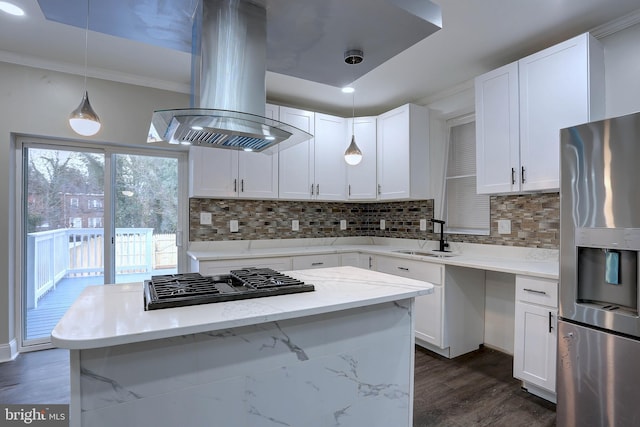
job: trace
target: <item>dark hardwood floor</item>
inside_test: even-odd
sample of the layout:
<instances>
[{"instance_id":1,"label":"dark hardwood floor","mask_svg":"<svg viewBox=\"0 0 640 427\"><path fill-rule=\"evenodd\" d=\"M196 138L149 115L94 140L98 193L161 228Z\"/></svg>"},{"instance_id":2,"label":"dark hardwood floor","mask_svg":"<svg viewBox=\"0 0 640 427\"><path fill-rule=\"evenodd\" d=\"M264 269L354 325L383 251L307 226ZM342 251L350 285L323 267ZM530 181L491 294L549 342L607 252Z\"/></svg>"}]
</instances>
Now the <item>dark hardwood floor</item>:
<instances>
[{"instance_id":1,"label":"dark hardwood floor","mask_svg":"<svg viewBox=\"0 0 640 427\"><path fill-rule=\"evenodd\" d=\"M484 348L450 360L416 346L415 362L414 407L414 427L436 426L459 427L478 426L507 427L525 426L530 427L555 426L555 405L522 390L521 382L512 377L512 356L488 348Z\"/></svg>"},{"instance_id":2,"label":"dark hardwood floor","mask_svg":"<svg viewBox=\"0 0 640 427\"><path fill-rule=\"evenodd\" d=\"M534 427L555 425L555 405L521 390L519 381L512 377L512 357L503 353L485 348L452 360L441 357L416 346L415 366L415 384L414 427L436 426L465 427L475 426L510 427L521 426ZM0 404L69 404L69 354L67 350L56 349L21 354L15 361L0 363Z\"/></svg>"},{"instance_id":3,"label":"dark hardwood floor","mask_svg":"<svg viewBox=\"0 0 640 427\"><path fill-rule=\"evenodd\" d=\"M68 404L70 399L69 358L69 350L54 349L20 354L14 361L0 363L0 403L5 404Z\"/></svg>"}]
</instances>

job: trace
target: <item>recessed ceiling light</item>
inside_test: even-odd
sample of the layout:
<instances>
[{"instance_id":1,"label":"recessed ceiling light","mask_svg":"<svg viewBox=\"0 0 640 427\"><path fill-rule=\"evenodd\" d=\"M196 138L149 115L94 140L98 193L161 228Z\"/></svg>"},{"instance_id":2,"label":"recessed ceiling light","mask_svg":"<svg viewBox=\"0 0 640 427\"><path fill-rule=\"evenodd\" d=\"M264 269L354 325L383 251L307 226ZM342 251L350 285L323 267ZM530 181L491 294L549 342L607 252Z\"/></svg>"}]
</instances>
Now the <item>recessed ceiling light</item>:
<instances>
[{"instance_id":1,"label":"recessed ceiling light","mask_svg":"<svg viewBox=\"0 0 640 427\"><path fill-rule=\"evenodd\" d=\"M343 93L352 93L356 90L354 88L350 86L346 86L341 89Z\"/></svg>"},{"instance_id":2,"label":"recessed ceiling light","mask_svg":"<svg viewBox=\"0 0 640 427\"><path fill-rule=\"evenodd\" d=\"M243 151L247 152L251 152L254 150L251 148L247 147L242 149L244 150Z\"/></svg>"},{"instance_id":3,"label":"recessed ceiling light","mask_svg":"<svg viewBox=\"0 0 640 427\"><path fill-rule=\"evenodd\" d=\"M204 129L202 128L204 127L195 125L190 128L193 130L199 131Z\"/></svg>"},{"instance_id":4,"label":"recessed ceiling light","mask_svg":"<svg viewBox=\"0 0 640 427\"><path fill-rule=\"evenodd\" d=\"M270 135L268 136L267 137L266 135L265 140L269 140L270 141L275 140L275 137Z\"/></svg>"},{"instance_id":5,"label":"recessed ceiling light","mask_svg":"<svg viewBox=\"0 0 640 427\"><path fill-rule=\"evenodd\" d=\"M0 1L0 11L2 11L8 14L16 16L22 16L25 14L24 10L17 6L11 3L3 1Z\"/></svg>"}]
</instances>

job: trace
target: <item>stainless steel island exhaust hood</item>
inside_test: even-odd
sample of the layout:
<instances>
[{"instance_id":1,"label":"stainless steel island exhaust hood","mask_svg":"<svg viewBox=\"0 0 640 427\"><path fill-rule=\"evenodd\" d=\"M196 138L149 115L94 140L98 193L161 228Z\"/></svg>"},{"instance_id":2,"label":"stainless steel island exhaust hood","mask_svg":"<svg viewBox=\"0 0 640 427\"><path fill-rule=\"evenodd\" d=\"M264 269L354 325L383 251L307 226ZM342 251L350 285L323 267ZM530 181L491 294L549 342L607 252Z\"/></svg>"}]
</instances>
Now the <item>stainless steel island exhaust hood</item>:
<instances>
[{"instance_id":1,"label":"stainless steel island exhaust hood","mask_svg":"<svg viewBox=\"0 0 640 427\"><path fill-rule=\"evenodd\" d=\"M441 7L427 0L198 0L194 15L192 35L192 109L165 110L154 113L149 134L149 142L164 141L173 144L190 144L209 147L275 152L312 138L310 134L287 124L264 117L266 97L265 82L267 69L272 72L340 88L350 83L442 28ZM344 63L342 56L345 51L356 48L367 52L367 59L355 70ZM380 22L384 22L384 32L380 31Z\"/></svg>"},{"instance_id":2,"label":"stainless steel island exhaust hood","mask_svg":"<svg viewBox=\"0 0 640 427\"><path fill-rule=\"evenodd\" d=\"M312 138L310 134L290 125L265 117L266 92L265 87L266 63L266 13L264 1L244 0L203 0L198 7L194 21L194 40L192 72L192 104L201 107L192 109L159 110L154 112L149 132L148 142L161 142L261 152L270 154Z\"/></svg>"}]
</instances>

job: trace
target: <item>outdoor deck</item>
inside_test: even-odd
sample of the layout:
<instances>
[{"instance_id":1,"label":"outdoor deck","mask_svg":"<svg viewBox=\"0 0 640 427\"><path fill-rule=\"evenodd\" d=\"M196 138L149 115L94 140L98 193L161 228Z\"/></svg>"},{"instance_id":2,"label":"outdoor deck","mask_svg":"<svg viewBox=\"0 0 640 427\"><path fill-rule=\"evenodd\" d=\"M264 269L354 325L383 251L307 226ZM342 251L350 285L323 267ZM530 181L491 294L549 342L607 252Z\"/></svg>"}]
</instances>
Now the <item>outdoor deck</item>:
<instances>
[{"instance_id":1,"label":"outdoor deck","mask_svg":"<svg viewBox=\"0 0 640 427\"><path fill-rule=\"evenodd\" d=\"M77 298L85 287L93 285L102 285L103 276L87 276L89 277L64 278L57 283L56 288L49 291L40 299L37 308L27 310L27 322L26 339L34 339L48 337L57 323L72 304ZM142 281L151 276L147 273L142 274L137 274L119 275L117 279L119 283L129 283L138 282L142 284ZM176 268L172 269L154 270L151 275L171 274L176 273ZM143 302L139 301L142 309Z\"/></svg>"}]
</instances>

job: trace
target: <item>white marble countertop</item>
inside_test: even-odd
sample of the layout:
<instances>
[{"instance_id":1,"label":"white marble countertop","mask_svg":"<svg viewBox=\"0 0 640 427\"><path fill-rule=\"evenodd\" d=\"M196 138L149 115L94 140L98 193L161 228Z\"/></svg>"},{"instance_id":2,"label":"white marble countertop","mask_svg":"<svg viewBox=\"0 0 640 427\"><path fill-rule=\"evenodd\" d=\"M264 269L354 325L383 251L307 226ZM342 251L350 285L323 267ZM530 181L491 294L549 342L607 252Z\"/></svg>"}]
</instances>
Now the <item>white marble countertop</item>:
<instances>
[{"instance_id":1,"label":"white marble countertop","mask_svg":"<svg viewBox=\"0 0 640 427\"><path fill-rule=\"evenodd\" d=\"M396 251L411 250L429 252L435 249L437 242L405 239L387 239L375 238L368 241L344 239L340 240L321 241L307 238L307 242L294 242L293 239L282 241L226 242L221 245L194 245L188 252L189 256L196 261L214 261L253 258L297 256L323 254L357 252L365 254L394 256L401 258L419 260L434 263L508 273L526 275L557 280L559 276L558 250L515 247L507 246L451 243L452 257L438 257L403 254ZM306 246L293 246L293 244L301 244Z\"/></svg>"},{"instance_id":2,"label":"white marble countertop","mask_svg":"<svg viewBox=\"0 0 640 427\"><path fill-rule=\"evenodd\" d=\"M238 327L332 312L425 295L433 292L433 285L424 282L352 267L329 268L284 272L291 276L315 286L315 291L303 293L147 311L143 307L143 287L141 283L93 286L87 287L61 319L52 332L52 343L57 347L71 349L83 349L103 347Z\"/></svg>"}]
</instances>

